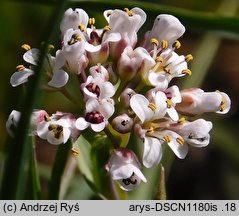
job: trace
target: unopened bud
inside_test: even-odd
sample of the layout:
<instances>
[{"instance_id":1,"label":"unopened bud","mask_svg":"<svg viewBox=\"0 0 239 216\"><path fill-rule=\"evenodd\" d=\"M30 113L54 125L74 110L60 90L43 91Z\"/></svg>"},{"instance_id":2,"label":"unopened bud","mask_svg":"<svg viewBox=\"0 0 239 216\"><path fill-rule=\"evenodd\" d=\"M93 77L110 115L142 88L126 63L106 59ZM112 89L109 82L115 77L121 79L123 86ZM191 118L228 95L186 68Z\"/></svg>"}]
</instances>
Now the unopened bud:
<instances>
[{"instance_id":1,"label":"unopened bud","mask_svg":"<svg viewBox=\"0 0 239 216\"><path fill-rule=\"evenodd\" d=\"M127 108L130 107L130 101L131 97L135 94L135 91L134 90L130 88L126 88L122 93L120 99L121 103Z\"/></svg>"},{"instance_id":2,"label":"unopened bud","mask_svg":"<svg viewBox=\"0 0 239 216\"><path fill-rule=\"evenodd\" d=\"M133 126L133 120L126 114L122 114L122 115L115 117L112 121L112 127L117 131L124 134L130 132Z\"/></svg>"}]
</instances>

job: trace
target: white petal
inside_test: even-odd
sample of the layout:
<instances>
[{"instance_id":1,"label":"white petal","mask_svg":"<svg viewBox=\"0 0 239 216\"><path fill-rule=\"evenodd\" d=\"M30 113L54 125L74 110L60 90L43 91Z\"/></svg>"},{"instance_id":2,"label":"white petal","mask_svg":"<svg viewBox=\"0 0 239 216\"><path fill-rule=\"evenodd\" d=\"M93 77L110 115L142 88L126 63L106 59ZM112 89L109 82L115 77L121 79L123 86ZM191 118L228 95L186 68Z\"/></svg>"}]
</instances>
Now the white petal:
<instances>
[{"instance_id":1,"label":"white petal","mask_svg":"<svg viewBox=\"0 0 239 216\"><path fill-rule=\"evenodd\" d=\"M40 50L35 48L33 48L29 50L23 55L23 59L27 62L33 65L37 65L40 54Z\"/></svg>"},{"instance_id":2,"label":"white petal","mask_svg":"<svg viewBox=\"0 0 239 216\"><path fill-rule=\"evenodd\" d=\"M95 99L91 98L87 100L86 105L86 112L90 112L98 110L100 105L99 106L99 102Z\"/></svg>"},{"instance_id":3,"label":"white petal","mask_svg":"<svg viewBox=\"0 0 239 216\"><path fill-rule=\"evenodd\" d=\"M92 53L97 52L101 50L101 45L97 45L95 46L87 42L86 44L85 42L85 50L89 52L94 52Z\"/></svg>"},{"instance_id":4,"label":"white petal","mask_svg":"<svg viewBox=\"0 0 239 216\"><path fill-rule=\"evenodd\" d=\"M59 69L63 67L65 63L65 58L62 50L58 50L56 51L55 64L55 68Z\"/></svg>"},{"instance_id":5,"label":"white petal","mask_svg":"<svg viewBox=\"0 0 239 216\"><path fill-rule=\"evenodd\" d=\"M148 79L151 85L152 85L163 90L164 88L165 90L168 86L168 80L167 80L165 75L163 74L155 73L155 72L151 70L148 75Z\"/></svg>"},{"instance_id":6,"label":"white petal","mask_svg":"<svg viewBox=\"0 0 239 216\"><path fill-rule=\"evenodd\" d=\"M228 113L229 109L230 111L231 101L229 97L226 93L222 92L218 92L221 94L222 98L222 102L223 102L225 106L224 105L224 110L222 111L218 111L216 112L220 114L224 114Z\"/></svg>"},{"instance_id":7,"label":"white petal","mask_svg":"<svg viewBox=\"0 0 239 216\"><path fill-rule=\"evenodd\" d=\"M161 144L159 140L159 139L151 137L145 137L144 142L144 148L143 159L143 163L145 167L150 168L156 165L158 165L162 157L162 149Z\"/></svg>"},{"instance_id":8,"label":"white petal","mask_svg":"<svg viewBox=\"0 0 239 216\"><path fill-rule=\"evenodd\" d=\"M179 117L177 112L175 108L173 107L169 108L168 107L167 112L168 114L173 121L178 121Z\"/></svg>"},{"instance_id":9,"label":"white petal","mask_svg":"<svg viewBox=\"0 0 239 216\"><path fill-rule=\"evenodd\" d=\"M112 33L106 34L108 33L104 34L107 36L105 37L103 37L103 41L106 42L116 42L120 40L121 39L121 35L118 33Z\"/></svg>"},{"instance_id":10,"label":"white petal","mask_svg":"<svg viewBox=\"0 0 239 216\"><path fill-rule=\"evenodd\" d=\"M133 170L134 166L131 164L125 164L127 165L120 166L116 169L112 170L111 175L112 175L112 179L114 180L125 179L130 178L133 172Z\"/></svg>"},{"instance_id":11,"label":"white petal","mask_svg":"<svg viewBox=\"0 0 239 216\"><path fill-rule=\"evenodd\" d=\"M103 100L102 103L99 108L100 113L104 116L105 119L109 119L113 114L115 110L115 109L114 105L110 102L109 103L107 98L106 100Z\"/></svg>"},{"instance_id":12,"label":"white petal","mask_svg":"<svg viewBox=\"0 0 239 216\"><path fill-rule=\"evenodd\" d=\"M20 119L21 113L19 111L13 110L10 114L6 123L6 129L9 134L9 135L13 137L14 136L13 132L12 127L16 127Z\"/></svg>"},{"instance_id":13,"label":"white petal","mask_svg":"<svg viewBox=\"0 0 239 216\"><path fill-rule=\"evenodd\" d=\"M61 87L65 86L68 81L69 77L68 72L67 74L64 70L58 69L60 70L56 70L54 73L52 78L48 83L49 86L57 88L61 88Z\"/></svg>"},{"instance_id":14,"label":"white petal","mask_svg":"<svg viewBox=\"0 0 239 216\"><path fill-rule=\"evenodd\" d=\"M22 84L27 82L28 81L28 77L34 74L35 73L31 70L26 68L24 70L15 72L11 77L10 80L11 85L14 87L15 87Z\"/></svg>"},{"instance_id":15,"label":"white petal","mask_svg":"<svg viewBox=\"0 0 239 216\"><path fill-rule=\"evenodd\" d=\"M136 94L132 96L130 100L130 105L133 110L138 117L141 121L142 123L146 121L146 120L150 120L153 117L154 113L148 106L149 105L149 101L144 96L139 94Z\"/></svg>"},{"instance_id":16,"label":"white petal","mask_svg":"<svg viewBox=\"0 0 239 216\"><path fill-rule=\"evenodd\" d=\"M91 124L88 122L83 118L81 117L77 119L75 123L76 128L79 130L84 130Z\"/></svg>"},{"instance_id":17,"label":"white petal","mask_svg":"<svg viewBox=\"0 0 239 216\"><path fill-rule=\"evenodd\" d=\"M104 82L104 83L101 89L100 97L101 99L105 98L109 98L113 96L115 93L115 87L111 84L113 83L108 82Z\"/></svg>"},{"instance_id":18,"label":"white petal","mask_svg":"<svg viewBox=\"0 0 239 216\"><path fill-rule=\"evenodd\" d=\"M49 132L48 128L49 126L49 122L43 121L44 122L40 122L37 127L37 131L36 131L38 136L43 139L47 139L48 134Z\"/></svg>"},{"instance_id":19,"label":"white petal","mask_svg":"<svg viewBox=\"0 0 239 216\"><path fill-rule=\"evenodd\" d=\"M97 124L93 124L91 123L90 125L93 131L97 132L101 132L105 127L105 122L104 122Z\"/></svg>"}]
</instances>

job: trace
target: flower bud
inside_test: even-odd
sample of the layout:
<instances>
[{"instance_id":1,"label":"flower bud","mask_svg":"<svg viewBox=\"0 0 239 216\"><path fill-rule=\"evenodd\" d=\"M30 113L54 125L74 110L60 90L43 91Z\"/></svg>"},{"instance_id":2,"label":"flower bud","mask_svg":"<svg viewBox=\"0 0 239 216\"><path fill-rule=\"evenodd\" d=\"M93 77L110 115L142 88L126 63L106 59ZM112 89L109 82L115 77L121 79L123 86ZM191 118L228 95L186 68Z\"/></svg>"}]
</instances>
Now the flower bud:
<instances>
[{"instance_id":1,"label":"flower bud","mask_svg":"<svg viewBox=\"0 0 239 216\"><path fill-rule=\"evenodd\" d=\"M134 90L130 88L126 88L122 93L120 99L121 103L127 108L130 107L130 101L131 97L135 94L135 91Z\"/></svg>"},{"instance_id":2,"label":"flower bud","mask_svg":"<svg viewBox=\"0 0 239 216\"><path fill-rule=\"evenodd\" d=\"M122 114L122 115L115 117L112 121L112 127L117 131L124 134L130 132L133 126L133 119L131 118L126 114Z\"/></svg>"}]
</instances>

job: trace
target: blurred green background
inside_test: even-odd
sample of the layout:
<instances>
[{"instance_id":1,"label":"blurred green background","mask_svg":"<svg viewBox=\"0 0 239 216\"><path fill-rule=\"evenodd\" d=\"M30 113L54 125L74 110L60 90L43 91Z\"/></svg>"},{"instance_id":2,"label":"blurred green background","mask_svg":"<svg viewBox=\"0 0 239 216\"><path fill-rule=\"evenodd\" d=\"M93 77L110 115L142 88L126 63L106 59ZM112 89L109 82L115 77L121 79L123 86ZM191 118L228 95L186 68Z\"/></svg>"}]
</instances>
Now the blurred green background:
<instances>
[{"instance_id":1,"label":"blurred green background","mask_svg":"<svg viewBox=\"0 0 239 216\"><path fill-rule=\"evenodd\" d=\"M206 91L220 90L226 92L231 97L232 105L230 113L224 116L216 115L203 115L205 119L213 121L214 126L212 131L211 142L207 148L197 149L191 148L186 160L175 159L171 167L165 163L166 175L166 187L169 199L239 199L239 144L238 140L239 116L238 108L239 88L239 1L233 0L220 1L216 0L187 0L183 1L173 0L138 1L134 4L130 1L115 1L110 1L121 9L130 5L139 6L144 2L148 2L146 11L149 16L140 34L150 29L156 14L156 9L148 7L150 2L159 6L161 5L164 12L176 15L186 27L186 32L181 40L182 46L178 53L186 54L190 53L195 57L191 66L193 76L180 80L175 80L182 88L201 87ZM21 95L24 91L22 87L11 88L9 81L10 77L15 71L16 66L24 63L22 58L23 50L19 47L26 42L33 47L38 47L57 1L33 1L0 1L1 10L0 17L1 28L0 33L0 66L1 72L0 89L0 181L2 177L5 155L9 139L6 134L5 123L9 114L13 109L21 110ZM47 190L50 171L56 152L56 147L46 143L40 143L37 147L37 156L43 189ZM91 190L77 171L73 170L74 174L62 198L69 199L88 199L95 198ZM59 110L66 111L74 110L70 103L57 93L39 95L41 103L39 108L47 107L49 113ZM84 1L73 4L69 3L68 6L84 8L92 16L97 16L97 24L101 25L98 17L101 16L102 8L109 9L107 2L99 1L99 10ZM211 22L210 18L216 15L224 17L236 17L233 29L222 21ZM143 188L137 192L133 199L151 198L143 195L143 191L148 189ZM52 43L59 46L59 35L56 34ZM198 16L195 22L195 15Z\"/></svg>"}]
</instances>

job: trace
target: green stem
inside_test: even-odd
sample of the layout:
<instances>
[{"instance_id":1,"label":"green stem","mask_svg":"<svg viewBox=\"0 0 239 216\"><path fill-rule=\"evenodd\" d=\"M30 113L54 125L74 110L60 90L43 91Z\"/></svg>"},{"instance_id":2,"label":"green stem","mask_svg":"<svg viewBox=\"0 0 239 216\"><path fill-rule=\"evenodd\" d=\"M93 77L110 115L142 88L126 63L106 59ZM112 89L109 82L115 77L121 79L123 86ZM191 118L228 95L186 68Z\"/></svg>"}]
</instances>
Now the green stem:
<instances>
[{"instance_id":1,"label":"green stem","mask_svg":"<svg viewBox=\"0 0 239 216\"><path fill-rule=\"evenodd\" d=\"M52 170L51 179L49 185L49 199L54 200L59 199L61 183L62 178L67 161L69 153L69 151L72 145L70 140L68 140L68 142L64 144L59 145L55 160Z\"/></svg>"}]
</instances>

